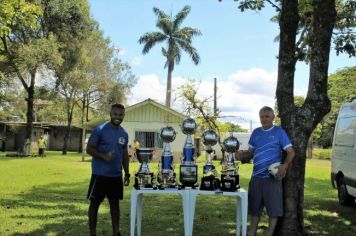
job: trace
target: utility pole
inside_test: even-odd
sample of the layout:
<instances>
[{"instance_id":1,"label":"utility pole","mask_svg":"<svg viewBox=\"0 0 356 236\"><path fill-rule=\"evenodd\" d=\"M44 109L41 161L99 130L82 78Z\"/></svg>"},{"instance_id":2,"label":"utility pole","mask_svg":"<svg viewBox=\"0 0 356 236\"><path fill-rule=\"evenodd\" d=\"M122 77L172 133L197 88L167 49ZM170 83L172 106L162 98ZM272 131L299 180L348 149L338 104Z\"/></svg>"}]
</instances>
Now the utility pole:
<instances>
[{"instance_id":1,"label":"utility pole","mask_svg":"<svg viewBox=\"0 0 356 236\"><path fill-rule=\"evenodd\" d=\"M217 108L217 80L218 79L214 78L214 117L216 118L218 114L216 113L218 113Z\"/></svg>"}]
</instances>

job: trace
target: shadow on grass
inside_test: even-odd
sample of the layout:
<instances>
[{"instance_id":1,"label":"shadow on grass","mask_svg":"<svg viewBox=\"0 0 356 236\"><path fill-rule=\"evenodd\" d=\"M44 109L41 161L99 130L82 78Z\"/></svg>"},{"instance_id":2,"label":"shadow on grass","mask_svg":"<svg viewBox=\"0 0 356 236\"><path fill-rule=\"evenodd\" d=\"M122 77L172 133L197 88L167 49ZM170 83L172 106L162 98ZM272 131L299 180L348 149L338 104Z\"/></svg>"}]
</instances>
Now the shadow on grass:
<instances>
[{"instance_id":1,"label":"shadow on grass","mask_svg":"<svg viewBox=\"0 0 356 236\"><path fill-rule=\"evenodd\" d=\"M88 184L87 180L82 182L66 183L59 182L45 185L35 186L29 191L0 199L0 205L5 206L6 216L10 218L9 223L5 226L3 232L7 235L88 235L87 213L88 203L86 199L86 193ZM145 195L143 201L142 235L184 235L183 211L182 206L182 198L178 195ZM230 197L210 196L198 196L197 201L194 229L194 235L207 235L207 229L210 235L232 235L236 234L235 215L236 200ZM130 213L130 193L132 186L125 189L124 200L120 202L121 210L121 231L122 235L129 235ZM110 213L109 213L107 201L104 201L99 211L98 224L98 235L111 235L112 233ZM133 177L130 182L133 183Z\"/></svg>"},{"instance_id":2,"label":"shadow on grass","mask_svg":"<svg viewBox=\"0 0 356 236\"><path fill-rule=\"evenodd\" d=\"M356 210L356 206L348 207L342 206L338 203L337 190L332 188L330 181L326 181L310 177L306 179L305 188L305 197L304 208L305 224L307 232L311 235L339 235L348 236L355 235L356 229L356 220L355 216Z\"/></svg>"},{"instance_id":3,"label":"shadow on grass","mask_svg":"<svg viewBox=\"0 0 356 236\"><path fill-rule=\"evenodd\" d=\"M89 235L87 216L88 201L86 197L88 182L84 182L70 183L56 183L34 187L31 191L17 195L10 199L6 198L0 200L0 205L5 207L6 215L12 218L4 228L5 235L45 235L49 234L60 235ZM98 235L112 235L111 221L107 201L104 201L99 210L98 223ZM129 219L129 194L127 189L125 192L125 200L121 202L122 210L122 218L121 225L123 235L129 235L129 229L128 225Z\"/></svg>"}]
</instances>

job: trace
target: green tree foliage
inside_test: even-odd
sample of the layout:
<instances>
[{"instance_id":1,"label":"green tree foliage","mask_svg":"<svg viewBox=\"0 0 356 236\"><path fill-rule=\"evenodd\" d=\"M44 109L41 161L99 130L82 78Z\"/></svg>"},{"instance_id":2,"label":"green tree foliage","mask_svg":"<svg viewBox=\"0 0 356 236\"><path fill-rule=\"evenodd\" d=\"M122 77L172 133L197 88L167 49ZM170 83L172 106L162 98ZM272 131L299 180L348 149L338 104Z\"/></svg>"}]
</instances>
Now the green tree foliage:
<instances>
[{"instance_id":1,"label":"green tree foliage","mask_svg":"<svg viewBox=\"0 0 356 236\"><path fill-rule=\"evenodd\" d=\"M220 122L218 121L219 130L222 132L247 132L247 129L242 128L240 125L230 122Z\"/></svg>"},{"instance_id":2,"label":"green tree foliage","mask_svg":"<svg viewBox=\"0 0 356 236\"><path fill-rule=\"evenodd\" d=\"M27 122L26 139L25 148L31 138L32 131L34 96L36 77L38 72L58 68L63 62L67 63L68 59L59 52L75 52L65 49L63 42L70 39L74 42L80 37L82 37L81 32L85 31L89 17L88 5L86 1L73 1L69 0L61 1L57 0L31 1L18 0L20 1L3 0L1 5L0 18L1 33L0 37L1 41L0 48L0 69L7 77L12 78L19 79L28 95L27 98ZM29 148L24 151L29 152Z\"/></svg>"},{"instance_id":3,"label":"green tree foliage","mask_svg":"<svg viewBox=\"0 0 356 236\"><path fill-rule=\"evenodd\" d=\"M162 32L149 32L140 37L139 43L144 45L142 53L145 54L149 52L157 43L166 42L167 46L166 48L162 47L162 54L166 59L165 68L168 67L166 98L166 106L171 107L171 92L172 74L175 65L180 63L182 51L186 52L191 58L195 65L199 64L200 58L196 49L192 45L192 41L193 37L201 35L201 32L197 29L189 27L181 27L181 25L191 10L190 6L186 6L173 17L167 14L161 10L155 7L153 10L158 17L156 25Z\"/></svg>"},{"instance_id":4,"label":"green tree foliage","mask_svg":"<svg viewBox=\"0 0 356 236\"><path fill-rule=\"evenodd\" d=\"M328 114L318 126L319 131L317 134L317 144L325 148L331 146L333 137L334 130L339 109L342 104L353 101L356 97L356 66L342 69L333 74L329 76L328 87L328 92L331 102L331 110Z\"/></svg>"}]
</instances>

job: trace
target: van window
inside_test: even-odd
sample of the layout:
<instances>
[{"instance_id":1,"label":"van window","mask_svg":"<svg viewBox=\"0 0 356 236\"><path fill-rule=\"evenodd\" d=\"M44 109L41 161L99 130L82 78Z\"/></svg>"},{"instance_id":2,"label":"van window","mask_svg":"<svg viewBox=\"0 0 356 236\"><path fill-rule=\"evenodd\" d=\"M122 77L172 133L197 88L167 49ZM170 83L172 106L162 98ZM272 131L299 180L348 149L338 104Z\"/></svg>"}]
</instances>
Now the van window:
<instances>
[{"instance_id":1,"label":"van window","mask_svg":"<svg viewBox=\"0 0 356 236\"><path fill-rule=\"evenodd\" d=\"M348 117L346 118L340 118L339 121L336 132L335 141L335 145L344 146L348 146L352 147L354 144L354 140L355 134L354 136L355 130L355 125L352 123L355 123L356 118L354 117Z\"/></svg>"}]
</instances>

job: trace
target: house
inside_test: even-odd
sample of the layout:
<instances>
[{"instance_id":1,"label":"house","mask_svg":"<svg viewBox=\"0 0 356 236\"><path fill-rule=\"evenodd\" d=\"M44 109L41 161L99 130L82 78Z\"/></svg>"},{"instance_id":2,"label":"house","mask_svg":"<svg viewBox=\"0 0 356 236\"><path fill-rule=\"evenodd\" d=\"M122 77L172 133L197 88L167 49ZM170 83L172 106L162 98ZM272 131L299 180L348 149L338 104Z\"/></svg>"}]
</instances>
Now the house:
<instances>
[{"instance_id":1,"label":"house","mask_svg":"<svg viewBox=\"0 0 356 236\"><path fill-rule=\"evenodd\" d=\"M139 103L133 105L126 108L125 117L122 125L128 133L129 137L129 142L132 146L135 139L139 141L141 147L150 148L156 148L157 152L156 158L160 157L163 150L164 145L160 137L160 132L163 127L170 126L174 128L177 134L175 140L170 145L175 161L176 162L180 162L181 155L185 141L186 135L182 133L180 126L183 120L188 117L151 99L147 99Z\"/></svg>"},{"instance_id":2,"label":"house","mask_svg":"<svg viewBox=\"0 0 356 236\"><path fill-rule=\"evenodd\" d=\"M44 135L47 140L47 150L62 150L63 146L66 125L62 125L46 123L42 122L34 122L33 127L31 141L31 149L34 153L37 149L37 142L40 136ZM26 127L26 122L0 122L0 150L5 151L10 151L21 152L25 141ZM81 147L81 139L82 129L76 126L72 126L70 139L68 143L68 151L79 151Z\"/></svg>"}]
</instances>

